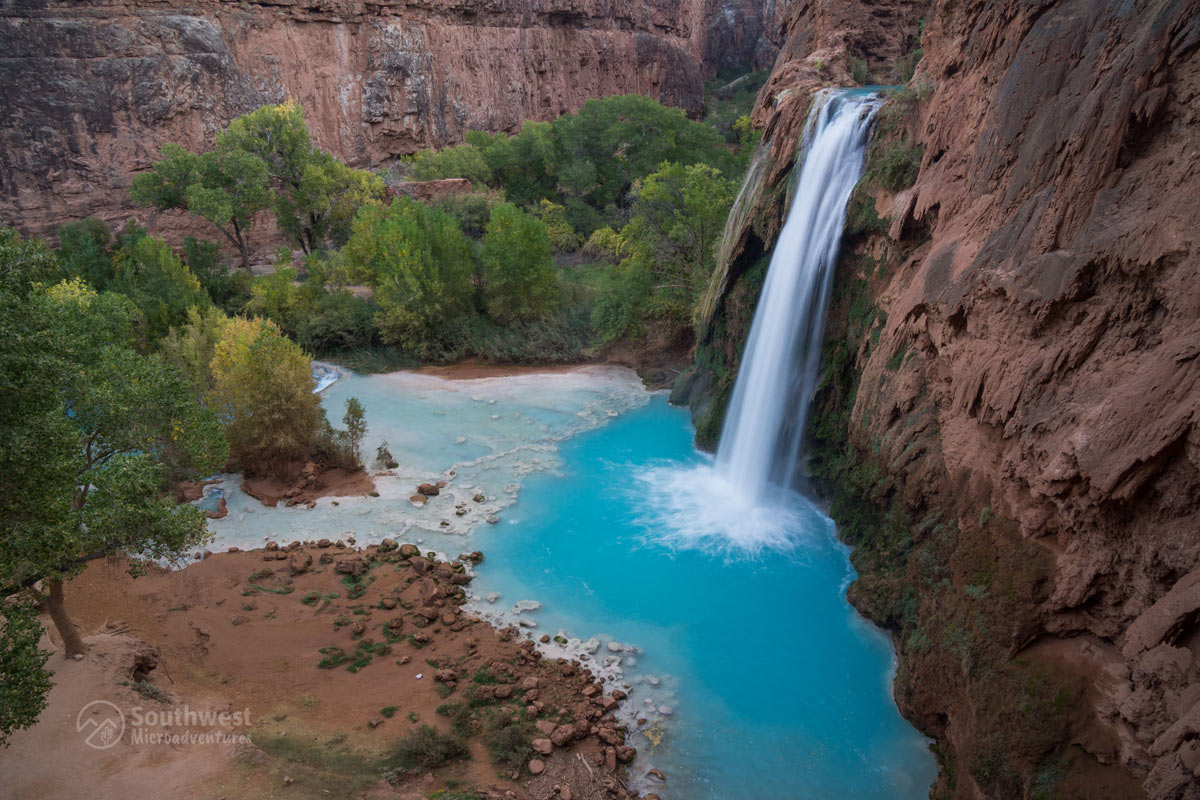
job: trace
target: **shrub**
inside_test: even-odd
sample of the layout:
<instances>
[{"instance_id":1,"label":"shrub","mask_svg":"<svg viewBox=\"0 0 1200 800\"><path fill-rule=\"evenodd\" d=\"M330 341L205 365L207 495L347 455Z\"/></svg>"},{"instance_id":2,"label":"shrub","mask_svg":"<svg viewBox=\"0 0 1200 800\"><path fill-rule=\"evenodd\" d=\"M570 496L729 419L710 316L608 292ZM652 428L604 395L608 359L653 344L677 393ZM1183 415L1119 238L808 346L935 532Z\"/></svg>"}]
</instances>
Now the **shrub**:
<instances>
[{"instance_id":1,"label":"shrub","mask_svg":"<svg viewBox=\"0 0 1200 800\"><path fill-rule=\"evenodd\" d=\"M470 754L464 737L453 734L443 734L428 724L424 724L399 741L393 751L391 759L396 769L404 771L432 770L452 761L467 759Z\"/></svg>"},{"instance_id":2,"label":"shrub","mask_svg":"<svg viewBox=\"0 0 1200 800\"><path fill-rule=\"evenodd\" d=\"M511 714L501 710L489 714L488 725L484 740L494 760L512 767L517 768L524 764L530 752L535 729L534 724L525 715L523 711Z\"/></svg>"}]
</instances>

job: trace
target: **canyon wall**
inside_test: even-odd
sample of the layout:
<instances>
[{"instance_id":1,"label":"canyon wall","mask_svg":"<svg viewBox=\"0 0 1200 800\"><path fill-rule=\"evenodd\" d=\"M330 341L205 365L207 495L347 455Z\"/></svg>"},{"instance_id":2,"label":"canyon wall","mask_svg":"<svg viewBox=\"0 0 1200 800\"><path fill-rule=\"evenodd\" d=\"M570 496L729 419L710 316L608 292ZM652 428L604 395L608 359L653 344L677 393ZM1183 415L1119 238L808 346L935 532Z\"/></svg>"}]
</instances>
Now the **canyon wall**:
<instances>
[{"instance_id":1,"label":"canyon wall","mask_svg":"<svg viewBox=\"0 0 1200 800\"><path fill-rule=\"evenodd\" d=\"M936 740L941 772L934 795L961 798L1200 798L1200 245L1200 2L937 0L922 4L796 3L785 23L781 57L755 111L769 144L749 199L734 213L722 265L710 288L696 369L677 385L676 399L691 401L702 441L714 442L770 248L782 217L797 138L815 88L848 84L857 57L875 71L907 44L896 30L923 18L922 57L914 78L885 105L865 176L852 202L828 322L823 379L810 432L809 473L827 496L860 576L849 592L856 607L894 632L900 661L895 694L905 714Z\"/></svg>"},{"instance_id":2,"label":"canyon wall","mask_svg":"<svg viewBox=\"0 0 1200 800\"><path fill-rule=\"evenodd\" d=\"M551 119L578 108L587 98L639 92L698 115L703 103L702 78L733 65L769 65L775 54L771 31L779 29L775 0L414 0L410 2L347 0L273 0L269 2L118 0L82 4L63 0L0 0L0 211L0 220L29 232L52 232L60 222L93 214L117 221L131 213L127 192L131 174L150 166L167 140L202 148L232 118L262 104L293 97L305 108L316 142L354 165L371 167L420 148L459 142L466 130L513 131L528 119Z\"/></svg>"}]
</instances>

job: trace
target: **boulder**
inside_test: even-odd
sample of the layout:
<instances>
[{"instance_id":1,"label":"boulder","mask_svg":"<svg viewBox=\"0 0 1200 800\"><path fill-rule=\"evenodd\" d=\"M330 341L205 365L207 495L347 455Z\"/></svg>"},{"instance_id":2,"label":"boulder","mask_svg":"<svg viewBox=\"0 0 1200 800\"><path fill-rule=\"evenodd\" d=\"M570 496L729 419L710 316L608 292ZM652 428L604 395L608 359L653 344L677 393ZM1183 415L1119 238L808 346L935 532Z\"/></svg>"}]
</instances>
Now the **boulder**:
<instances>
[{"instance_id":1,"label":"boulder","mask_svg":"<svg viewBox=\"0 0 1200 800\"><path fill-rule=\"evenodd\" d=\"M422 483L417 488L417 492L421 495L428 497L430 497L439 495L440 491L439 487L434 484L428 483Z\"/></svg>"},{"instance_id":2,"label":"boulder","mask_svg":"<svg viewBox=\"0 0 1200 800\"><path fill-rule=\"evenodd\" d=\"M528 765L528 769L531 775L536 776L541 774L545 769L545 765L543 761L539 759L532 759Z\"/></svg>"},{"instance_id":3,"label":"boulder","mask_svg":"<svg viewBox=\"0 0 1200 800\"><path fill-rule=\"evenodd\" d=\"M419 556L420 552L419 548L415 545L411 544L404 544L399 546L399 554L401 557L406 559Z\"/></svg>"},{"instance_id":4,"label":"boulder","mask_svg":"<svg viewBox=\"0 0 1200 800\"><path fill-rule=\"evenodd\" d=\"M554 746L551 740L547 738L539 738L532 741L531 746L534 751L542 755L550 755L553 751Z\"/></svg>"},{"instance_id":5,"label":"boulder","mask_svg":"<svg viewBox=\"0 0 1200 800\"><path fill-rule=\"evenodd\" d=\"M357 577L366 574L369 570L368 565L364 559L360 558L354 558L338 561L335 567L335 572L353 577Z\"/></svg>"}]
</instances>

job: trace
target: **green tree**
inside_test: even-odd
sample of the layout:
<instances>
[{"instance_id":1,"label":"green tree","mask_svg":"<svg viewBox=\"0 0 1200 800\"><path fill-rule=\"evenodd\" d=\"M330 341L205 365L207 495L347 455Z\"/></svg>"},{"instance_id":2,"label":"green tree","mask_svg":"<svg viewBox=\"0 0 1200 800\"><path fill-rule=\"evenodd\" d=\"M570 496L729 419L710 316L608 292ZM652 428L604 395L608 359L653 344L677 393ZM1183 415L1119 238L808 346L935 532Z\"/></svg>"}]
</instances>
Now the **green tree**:
<instances>
[{"instance_id":1,"label":"green tree","mask_svg":"<svg viewBox=\"0 0 1200 800\"><path fill-rule=\"evenodd\" d=\"M146 557L169 557L202 540L206 533L204 515L191 506L177 507L162 495L169 479L208 473L223 464L226 450L215 415L198 405L185 376L159 358L136 353L128 346L134 313L128 301L114 295L98 295L77 279L45 290L39 281L47 255L8 236L0 251L0 372L3 376L0 427L0 587L27 590L52 619L69 656L83 652L84 645L64 606L63 584L94 559L119 551Z\"/></svg>"},{"instance_id":2,"label":"green tree","mask_svg":"<svg viewBox=\"0 0 1200 800\"><path fill-rule=\"evenodd\" d=\"M472 245L462 233L453 217L406 198L400 198L387 207L366 205L355 220L351 237L343 251L348 266L359 278L375 287L375 297L380 307L377 322L383 341L409 348L419 348L439 326L471 310L473 255Z\"/></svg>"},{"instance_id":3,"label":"green tree","mask_svg":"<svg viewBox=\"0 0 1200 800\"><path fill-rule=\"evenodd\" d=\"M109 283L109 288L128 297L141 312L145 321L147 337L153 342L166 335L171 326L181 324L189 308L209 305L211 301L196 278L166 243L153 237L143 236L124 244L113 257L113 276Z\"/></svg>"},{"instance_id":4,"label":"green tree","mask_svg":"<svg viewBox=\"0 0 1200 800\"><path fill-rule=\"evenodd\" d=\"M56 254L66 276L79 276L98 291L104 290L112 276L112 253L114 246L114 238L108 225L97 217L92 216L79 221L61 225L58 230L59 245Z\"/></svg>"},{"instance_id":5,"label":"green tree","mask_svg":"<svg viewBox=\"0 0 1200 800\"><path fill-rule=\"evenodd\" d=\"M546 316L560 295L546 226L511 203L499 203L493 206L481 249L485 304L489 315L502 325Z\"/></svg>"},{"instance_id":6,"label":"green tree","mask_svg":"<svg viewBox=\"0 0 1200 800\"><path fill-rule=\"evenodd\" d=\"M295 342L285 337L275 323L260 318L248 319L232 318L223 328L211 363L213 387L210 397L224 424L231 454L248 476L266 475L285 476L291 473L296 462L309 457L327 423L313 382L310 359Z\"/></svg>"},{"instance_id":7,"label":"green tree","mask_svg":"<svg viewBox=\"0 0 1200 800\"><path fill-rule=\"evenodd\" d=\"M184 209L203 218L215 226L240 253L243 268L249 269L247 234L253 225L256 214L271 206L272 194L268 184L268 164L251 152L234 146L223 146L218 139L218 147L203 154L192 154L177 144L169 143L162 148L163 159L153 165L151 171L134 177L130 193L136 203L161 209Z\"/></svg>"},{"instance_id":8,"label":"green tree","mask_svg":"<svg viewBox=\"0 0 1200 800\"><path fill-rule=\"evenodd\" d=\"M322 151L312 142L302 108L290 100L282 104L263 107L233 120L217 140L217 147L248 153L262 160L275 187L275 211L279 229L309 255L319 249L330 239L339 244L346 242L352 220L362 205L378 203L384 192L383 180L372 173L350 168L331 155Z\"/></svg>"},{"instance_id":9,"label":"green tree","mask_svg":"<svg viewBox=\"0 0 1200 800\"><path fill-rule=\"evenodd\" d=\"M687 294L689 304L697 292L703 289L715 265L715 247L720 240L736 187L716 169L705 164L666 163L648 176L635 188L633 229L625 236L650 248L653 254L651 261L659 290L676 290Z\"/></svg>"},{"instance_id":10,"label":"green tree","mask_svg":"<svg viewBox=\"0 0 1200 800\"><path fill-rule=\"evenodd\" d=\"M560 192L585 198L595 208L602 209L611 204L621 205L634 180L652 172L664 161L684 163L707 163L729 174L735 166L734 156L724 146L722 136L709 126L689 120L681 109L666 107L639 94L588 100L577 114L562 116L552 124L558 140L559 163L558 180Z\"/></svg>"},{"instance_id":11,"label":"green tree","mask_svg":"<svg viewBox=\"0 0 1200 800\"><path fill-rule=\"evenodd\" d=\"M361 449L363 440L367 431L364 408L356 397L350 397L346 403L346 410L343 418L350 449L358 465L362 463Z\"/></svg>"}]
</instances>

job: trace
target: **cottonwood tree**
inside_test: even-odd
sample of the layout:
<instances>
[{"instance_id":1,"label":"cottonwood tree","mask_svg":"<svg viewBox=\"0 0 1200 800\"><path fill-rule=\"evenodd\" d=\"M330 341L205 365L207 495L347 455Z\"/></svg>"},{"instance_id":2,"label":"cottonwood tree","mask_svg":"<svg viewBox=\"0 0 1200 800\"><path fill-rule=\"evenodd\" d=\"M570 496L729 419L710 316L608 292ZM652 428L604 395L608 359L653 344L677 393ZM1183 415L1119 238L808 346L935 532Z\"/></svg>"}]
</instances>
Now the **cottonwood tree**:
<instances>
[{"instance_id":1,"label":"cottonwood tree","mask_svg":"<svg viewBox=\"0 0 1200 800\"><path fill-rule=\"evenodd\" d=\"M519 322L543 316L551 309L559 295L559 291L549 239L544 224L510 203L499 203L493 206L481 249L485 303L488 315L501 324Z\"/></svg>"},{"instance_id":2,"label":"cottonwood tree","mask_svg":"<svg viewBox=\"0 0 1200 800\"><path fill-rule=\"evenodd\" d=\"M162 159L154 164L151 171L133 177L130 194L136 203L161 209L184 209L210 222L240 253L242 267L249 270L249 253L247 236L258 213L271 206L273 196L269 186L267 164L255 154L236 147L219 145L209 152L193 154L173 142L162 147Z\"/></svg>"},{"instance_id":3,"label":"cottonwood tree","mask_svg":"<svg viewBox=\"0 0 1200 800\"><path fill-rule=\"evenodd\" d=\"M311 455L327 425L319 396L315 394L310 360L297 343L284 336L276 324L268 320L234 317L224 324L211 361L212 387L209 398L224 424L231 454L248 476L266 475L283 476L290 472L292 464Z\"/></svg>"},{"instance_id":4,"label":"cottonwood tree","mask_svg":"<svg viewBox=\"0 0 1200 800\"><path fill-rule=\"evenodd\" d=\"M69 657L82 653L86 648L65 607L63 586L90 561L120 552L143 558L170 558L205 539L204 514L192 506L177 506L163 496L169 480L211 473L225 462L226 449L217 417L197 402L183 373L156 356L145 356L132 348L135 309L128 300L112 293L97 294L78 279L44 289L45 264L54 260L40 243L24 243L10 233L0 237L0 435L0 596L25 590L52 619Z\"/></svg>"},{"instance_id":5,"label":"cottonwood tree","mask_svg":"<svg viewBox=\"0 0 1200 800\"><path fill-rule=\"evenodd\" d=\"M331 240L338 244L344 243L349 235L351 222L359 208L365 204L378 202L384 191L382 179L367 171L350 168L332 155L321 150L312 142L302 108L290 100L282 104L261 107L232 121L225 132L218 136L216 147L250 154L264 161L275 193L274 208L279 229L307 254L311 254Z\"/></svg>"},{"instance_id":6,"label":"cottonwood tree","mask_svg":"<svg viewBox=\"0 0 1200 800\"><path fill-rule=\"evenodd\" d=\"M372 285L381 310L375 318L382 338L386 343L412 348L420 346L438 326L470 311L474 288L472 282L474 259L472 245L462 233L454 217L405 198L400 198L387 207L364 206L354 222L350 239L343 251L347 266L356 278Z\"/></svg>"}]
</instances>

